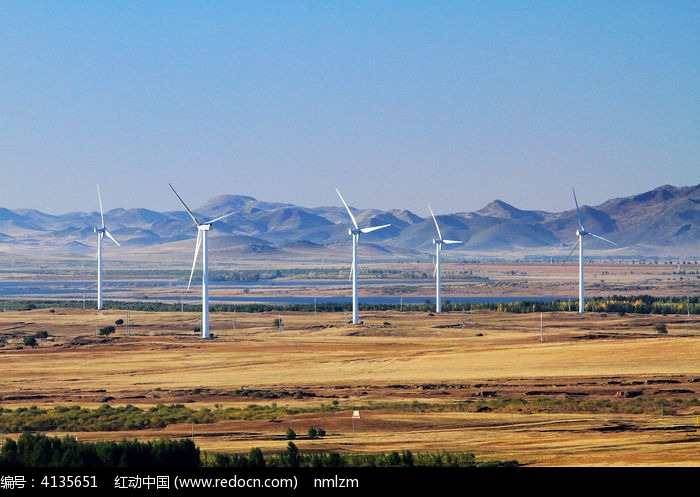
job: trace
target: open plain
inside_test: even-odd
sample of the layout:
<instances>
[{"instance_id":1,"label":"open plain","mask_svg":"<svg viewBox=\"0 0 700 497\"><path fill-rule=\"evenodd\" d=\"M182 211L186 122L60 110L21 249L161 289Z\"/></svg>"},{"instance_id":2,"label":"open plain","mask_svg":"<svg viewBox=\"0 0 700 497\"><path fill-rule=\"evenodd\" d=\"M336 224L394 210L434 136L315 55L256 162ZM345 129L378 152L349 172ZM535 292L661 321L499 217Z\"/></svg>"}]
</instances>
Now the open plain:
<instances>
[{"instance_id":1,"label":"open plain","mask_svg":"<svg viewBox=\"0 0 700 497\"><path fill-rule=\"evenodd\" d=\"M302 452L335 450L349 453L402 452L473 452L479 460L515 460L527 466L700 466L700 323L696 315L651 315L560 312L518 314L488 311L443 313L386 311L361 313L362 325L348 325L346 313L282 312L242 313L218 312L211 314L212 340L203 340L194 332L200 313L73 309L59 308L0 312L0 398L4 409L31 407L130 405L145 408L172 403L213 410L252 406L285 408L288 414L194 424L173 424L156 429L70 433L80 440L189 437L205 452L247 453L255 446L266 452L284 451L289 427L301 436L294 441ZM49 333L33 347L23 346L22 339L43 330ZM311 438L304 436L310 427L324 428L326 437ZM96 330L123 320L110 336L100 336ZM653 325L664 322L669 333L659 335ZM630 409L630 403L643 401L645 408ZM18 435L4 430L3 437Z\"/></svg>"}]
</instances>

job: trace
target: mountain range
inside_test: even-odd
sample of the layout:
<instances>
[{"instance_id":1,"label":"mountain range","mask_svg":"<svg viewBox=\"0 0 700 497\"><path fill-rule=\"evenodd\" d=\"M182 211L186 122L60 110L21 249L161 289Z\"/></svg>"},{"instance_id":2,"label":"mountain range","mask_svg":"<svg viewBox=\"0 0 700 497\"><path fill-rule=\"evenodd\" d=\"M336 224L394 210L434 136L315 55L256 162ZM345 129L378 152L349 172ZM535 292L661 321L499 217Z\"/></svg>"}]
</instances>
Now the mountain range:
<instances>
[{"instance_id":1,"label":"mountain range","mask_svg":"<svg viewBox=\"0 0 700 497\"><path fill-rule=\"evenodd\" d=\"M193 212L201 219L211 219L230 212L234 213L215 224L210 234L209 254L237 261L348 261L351 255L350 220L343 205L311 208L285 203L263 201L247 196L225 194L214 197ZM586 237L586 254L613 257L697 256L700 252L700 185L681 187L665 185L634 196L611 199L597 206L580 205L580 211L587 230L615 242L616 247L590 237ZM519 258L528 256L567 257L576 244L577 214L575 208L561 212L522 210L502 200L495 200L478 211L437 215L442 236L464 242L444 249L442 259L459 261L481 257ZM96 239L94 228L100 224L100 211L53 215L26 208L12 210L0 207L0 253L41 257L86 257L95 255ZM163 254L173 260L191 260L197 235L194 225L186 210L159 212L142 208L118 208L104 212L105 224L122 246L117 247L107 240L103 246L107 257L124 260ZM392 226L362 236L359 246L359 253L374 260L425 260L434 254L435 226L431 217L421 217L407 210L354 209L350 206L360 226L387 224Z\"/></svg>"}]
</instances>

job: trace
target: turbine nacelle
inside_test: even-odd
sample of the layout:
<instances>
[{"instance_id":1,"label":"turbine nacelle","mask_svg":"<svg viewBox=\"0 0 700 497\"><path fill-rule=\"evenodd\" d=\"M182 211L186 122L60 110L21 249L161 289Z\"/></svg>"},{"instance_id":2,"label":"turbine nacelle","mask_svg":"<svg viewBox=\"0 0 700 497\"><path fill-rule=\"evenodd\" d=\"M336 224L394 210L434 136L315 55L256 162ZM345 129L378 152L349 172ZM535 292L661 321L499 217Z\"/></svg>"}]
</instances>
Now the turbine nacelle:
<instances>
[{"instance_id":1,"label":"turbine nacelle","mask_svg":"<svg viewBox=\"0 0 700 497\"><path fill-rule=\"evenodd\" d=\"M433 243L441 246L444 244L456 244L463 243L463 242L458 240L440 239L433 239Z\"/></svg>"}]
</instances>

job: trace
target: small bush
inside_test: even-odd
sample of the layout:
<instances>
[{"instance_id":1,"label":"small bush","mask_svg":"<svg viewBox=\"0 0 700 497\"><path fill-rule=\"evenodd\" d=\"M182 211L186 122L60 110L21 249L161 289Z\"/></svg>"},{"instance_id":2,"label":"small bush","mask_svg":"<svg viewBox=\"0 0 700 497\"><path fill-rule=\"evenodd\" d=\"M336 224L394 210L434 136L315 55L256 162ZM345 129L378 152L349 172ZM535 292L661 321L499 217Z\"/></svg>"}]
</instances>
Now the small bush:
<instances>
[{"instance_id":1,"label":"small bush","mask_svg":"<svg viewBox=\"0 0 700 497\"><path fill-rule=\"evenodd\" d=\"M123 319L118 319L115 321L115 325L122 325L124 323Z\"/></svg>"},{"instance_id":2,"label":"small bush","mask_svg":"<svg viewBox=\"0 0 700 497\"><path fill-rule=\"evenodd\" d=\"M323 428L316 428L312 427L308 429L308 437L312 439L325 436L326 432Z\"/></svg>"},{"instance_id":3,"label":"small bush","mask_svg":"<svg viewBox=\"0 0 700 497\"><path fill-rule=\"evenodd\" d=\"M663 323L657 323L654 325L654 329L660 334L666 334L667 332L667 328L665 324Z\"/></svg>"},{"instance_id":4,"label":"small bush","mask_svg":"<svg viewBox=\"0 0 700 497\"><path fill-rule=\"evenodd\" d=\"M115 332L116 331L115 327L110 325L102 328L99 330L99 334L103 336L107 336Z\"/></svg>"},{"instance_id":5,"label":"small bush","mask_svg":"<svg viewBox=\"0 0 700 497\"><path fill-rule=\"evenodd\" d=\"M294 430L290 427L291 428L288 428L285 436L287 440L292 440L296 439L296 435L297 436Z\"/></svg>"},{"instance_id":6,"label":"small bush","mask_svg":"<svg viewBox=\"0 0 700 497\"><path fill-rule=\"evenodd\" d=\"M37 342L35 337L31 336L33 337L24 337L23 342L24 345L27 346L33 347L37 346Z\"/></svg>"}]
</instances>

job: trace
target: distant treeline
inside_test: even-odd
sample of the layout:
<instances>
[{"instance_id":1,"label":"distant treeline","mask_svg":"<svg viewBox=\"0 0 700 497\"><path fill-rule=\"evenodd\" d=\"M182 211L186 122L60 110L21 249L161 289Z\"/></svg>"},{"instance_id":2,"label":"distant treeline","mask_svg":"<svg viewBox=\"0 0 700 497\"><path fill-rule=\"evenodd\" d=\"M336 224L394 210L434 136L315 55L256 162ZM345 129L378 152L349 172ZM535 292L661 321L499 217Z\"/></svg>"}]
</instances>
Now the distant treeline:
<instances>
[{"instance_id":1,"label":"distant treeline","mask_svg":"<svg viewBox=\"0 0 700 497\"><path fill-rule=\"evenodd\" d=\"M585 301L585 311L590 312L610 313L667 314L700 314L700 296L680 297L658 297L647 295L613 295L606 297L596 297ZM498 302L498 298L491 302L459 303L451 302L447 299L442 302L442 312L459 312L483 310L516 313L573 311L578 309L578 299L568 300L555 299L539 300L532 299L509 302ZM210 312L239 312L254 313L287 311L292 312L352 312L352 303L323 302L321 303L290 303L284 304L258 303L210 304ZM142 300L133 302L111 301L104 301L104 309L162 312L201 312L201 304L167 303L158 301ZM25 310L55 308L94 308L94 302L79 300L4 300L2 310ZM359 303L360 311L435 312L435 304L429 298L422 303L380 304Z\"/></svg>"},{"instance_id":2,"label":"distant treeline","mask_svg":"<svg viewBox=\"0 0 700 497\"><path fill-rule=\"evenodd\" d=\"M0 451L0 467L8 468L27 467L115 468L138 467L142 468L251 467L397 467L425 466L436 467L519 466L517 460L495 461L478 464L473 453L448 453L443 451L432 454L414 454L409 450L375 454L342 454L335 451L324 453L302 454L293 442L288 442L286 451L267 455L258 448L252 448L248 455L213 453L202 453L191 439L163 439L145 442L134 440L86 442L79 442L75 437L67 436L62 438L24 432L15 440L7 437Z\"/></svg>"}]
</instances>

